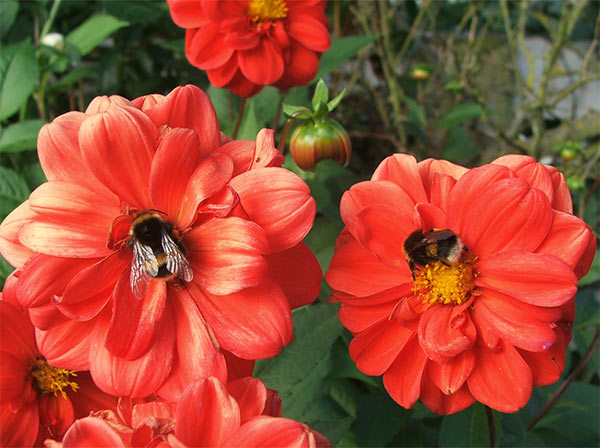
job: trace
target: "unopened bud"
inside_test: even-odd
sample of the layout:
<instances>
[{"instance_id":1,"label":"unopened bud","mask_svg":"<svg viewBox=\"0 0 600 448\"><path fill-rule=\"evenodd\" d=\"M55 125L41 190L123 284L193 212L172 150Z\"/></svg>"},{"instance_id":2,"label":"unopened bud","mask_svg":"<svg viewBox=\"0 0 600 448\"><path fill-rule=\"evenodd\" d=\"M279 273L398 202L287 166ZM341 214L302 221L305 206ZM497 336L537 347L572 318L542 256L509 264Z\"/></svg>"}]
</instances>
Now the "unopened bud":
<instances>
[{"instance_id":1,"label":"unopened bud","mask_svg":"<svg viewBox=\"0 0 600 448\"><path fill-rule=\"evenodd\" d=\"M347 165L351 155L351 142L348 134L342 126L330 117L316 122L309 121L299 124L293 132L290 141L290 151L293 158L298 167L304 170L313 170L318 162L322 160L329 159Z\"/></svg>"},{"instance_id":2,"label":"unopened bud","mask_svg":"<svg viewBox=\"0 0 600 448\"><path fill-rule=\"evenodd\" d=\"M416 80L419 81L427 80L429 78L431 70L428 66L422 65L418 65L414 67L413 68L411 72L411 77Z\"/></svg>"},{"instance_id":3,"label":"unopened bud","mask_svg":"<svg viewBox=\"0 0 600 448\"><path fill-rule=\"evenodd\" d=\"M64 36L60 33L50 33L45 35L45 36L41 38L40 43L46 46L52 47L59 51L63 50L65 45L64 40Z\"/></svg>"}]
</instances>

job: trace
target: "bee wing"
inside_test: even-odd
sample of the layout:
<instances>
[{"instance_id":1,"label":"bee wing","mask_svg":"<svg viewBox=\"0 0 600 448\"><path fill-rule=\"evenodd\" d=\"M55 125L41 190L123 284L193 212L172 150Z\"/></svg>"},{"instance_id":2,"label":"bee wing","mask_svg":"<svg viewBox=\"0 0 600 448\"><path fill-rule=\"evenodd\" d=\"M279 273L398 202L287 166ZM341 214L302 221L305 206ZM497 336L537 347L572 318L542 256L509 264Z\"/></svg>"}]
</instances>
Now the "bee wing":
<instances>
[{"instance_id":1,"label":"bee wing","mask_svg":"<svg viewBox=\"0 0 600 448\"><path fill-rule=\"evenodd\" d=\"M169 272L176 275L184 280L184 281L189 282L193 279L193 271L191 267L180 249L167 232L163 229L162 233L161 244L167 260L166 267Z\"/></svg>"},{"instance_id":2,"label":"bee wing","mask_svg":"<svg viewBox=\"0 0 600 448\"><path fill-rule=\"evenodd\" d=\"M158 262L151 248L136 241L133 242L133 257L130 272L130 285L133 295L138 299L144 296L147 284L149 283L150 277L154 277L158 274L159 266Z\"/></svg>"}]
</instances>

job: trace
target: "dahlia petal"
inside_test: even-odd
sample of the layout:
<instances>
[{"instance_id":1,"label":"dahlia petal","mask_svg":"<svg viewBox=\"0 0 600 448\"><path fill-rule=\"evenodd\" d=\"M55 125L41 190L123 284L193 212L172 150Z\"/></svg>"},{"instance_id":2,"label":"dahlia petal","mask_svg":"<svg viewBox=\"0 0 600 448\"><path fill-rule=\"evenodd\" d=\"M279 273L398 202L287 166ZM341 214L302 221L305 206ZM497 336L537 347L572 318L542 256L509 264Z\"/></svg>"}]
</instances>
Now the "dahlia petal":
<instances>
[{"instance_id":1,"label":"dahlia petal","mask_svg":"<svg viewBox=\"0 0 600 448\"><path fill-rule=\"evenodd\" d=\"M204 14L202 6L200 2L191 2L188 0L168 0L167 2L169 6L170 13L173 20L179 27L186 28L196 28L207 25L209 21L208 17Z\"/></svg>"},{"instance_id":2,"label":"dahlia petal","mask_svg":"<svg viewBox=\"0 0 600 448\"><path fill-rule=\"evenodd\" d=\"M63 435L71 425L74 419L74 412L72 402L68 397L64 398L48 394L42 394L39 399L39 414L41 426L45 428L52 434Z\"/></svg>"},{"instance_id":3,"label":"dahlia petal","mask_svg":"<svg viewBox=\"0 0 600 448\"><path fill-rule=\"evenodd\" d=\"M31 374L29 365L32 359L35 359L35 356L29 359L16 356L14 354L4 350L4 345L8 345L8 340L3 346L0 352L0 359L2 367L2 379L0 382L0 405L4 405L11 402L12 400L17 399L22 395Z\"/></svg>"},{"instance_id":4,"label":"dahlia petal","mask_svg":"<svg viewBox=\"0 0 600 448\"><path fill-rule=\"evenodd\" d=\"M28 199L12 211L0 224L0 253L14 268L20 268L36 253L22 244L19 240L18 234L22 226L33 219L35 215L29 206Z\"/></svg>"},{"instance_id":5,"label":"dahlia petal","mask_svg":"<svg viewBox=\"0 0 600 448\"><path fill-rule=\"evenodd\" d=\"M10 447L30 447L34 445L38 434L39 426L39 407L37 402L33 402L19 412L14 412L11 408L10 403L5 404L0 407L0 438L3 446Z\"/></svg>"},{"instance_id":6,"label":"dahlia petal","mask_svg":"<svg viewBox=\"0 0 600 448\"><path fill-rule=\"evenodd\" d=\"M289 304L283 293L276 283L267 277L261 284L255 287L245 289L229 295L217 296L202 291L190 283L190 292L222 347L239 357L247 359L261 359L274 356L292 340L292 322Z\"/></svg>"},{"instance_id":7,"label":"dahlia petal","mask_svg":"<svg viewBox=\"0 0 600 448\"><path fill-rule=\"evenodd\" d=\"M419 397L421 380L427 361L427 357L420 347L416 335L406 345L391 366L383 375L383 382L386 389L392 398L399 404L409 410Z\"/></svg>"},{"instance_id":8,"label":"dahlia petal","mask_svg":"<svg viewBox=\"0 0 600 448\"><path fill-rule=\"evenodd\" d=\"M28 308L50 304L54 295L62 295L66 286L76 274L98 260L94 259L62 258L40 254L33 257L25 264L20 278L16 288L17 296L20 304L24 307Z\"/></svg>"},{"instance_id":9,"label":"dahlia petal","mask_svg":"<svg viewBox=\"0 0 600 448\"><path fill-rule=\"evenodd\" d=\"M129 205L142 209L152 208L152 201L147 187L152 159L154 152L153 145L157 135L157 128L147 116L139 110L132 107L122 106L115 106L110 108L105 112L91 116L82 124L79 133L79 145L89 170L107 187Z\"/></svg>"},{"instance_id":10,"label":"dahlia petal","mask_svg":"<svg viewBox=\"0 0 600 448\"><path fill-rule=\"evenodd\" d=\"M235 217L220 219L213 219L193 229L185 235L185 244L188 260L194 270L194 282L205 288L212 293L221 295L228 294L259 284L268 272L268 264L263 255L267 252L267 242L263 231L259 226L251 222Z\"/></svg>"},{"instance_id":11,"label":"dahlia petal","mask_svg":"<svg viewBox=\"0 0 600 448\"><path fill-rule=\"evenodd\" d=\"M552 223L552 210L547 198L540 190L529 188L524 180L517 178L501 180L488 187L473 201L469 210L465 215L464 226L460 234L464 244L480 258L506 250L520 250L532 252L540 245L547 235Z\"/></svg>"},{"instance_id":12,"label":"dahlia petal","mask_svg":"<svg viewBox=\"0 0 600 448\"><path fill-rule=\"evenodd\" d=\"M473 369L475 364L475 358L472 351L468 350L452 358L446 363L442 364L437 362L430 362L427 366L427 375L439 390L445 395L451 395L457 392L462 388Z\"/></svg>"},{"instance_id":13,"label":"dahlia petal","mask_svg":"<svg viewBox=\"0 0 600 448\"><path fill-rule=\"evenodd\" d=\"M293 41L286 49L286 56L283 75L274 85L280 89L286 90L292 87L306 85L314 78L317 72L319 64L319 56L313 51ZM283 37L288 37L284 31L281 35Z\"/></svg>"},{"instance_id":14,"label":"dahlia petal","mask_svg":"<svg viewBox=\"0 0 600 448\"><path fill-rule=\"evenodd\" d=\"M305 243L301 242L290 249L268 255L267 260L269 268L269 276L279 284L287 298L292 309L312 303L319 295L320 291L320 286L323 275L319 264L315 256Z\"/></svg>"},{"instance_id":15,"label":"dahlia petal","mask_svg":"<svg viewBox=\"0 0 600 448\"><path fill-rule=\"evenodd\" d=\"M466 219L466 215L470 209L471 205L478 195L482 192L489 186L502 179L511 177L511 173L509 169L500 165L490 165L488 164L468 171L459 179L449 195L446 207L448 228L453 229L456 233L460 234Z\"/></svg>"},{"instance_id":16,"label":"dahlia petal","mask_svg":"<svg viewBox=\"0 0 600 448\"><path fill-rule=\"evenodd\" d=\"M89 371L78 371L76 380L79 387L77 393L72 402L74 413L76 418L89 415L92 411L103 410L114 410L118 412L119 398L103 393L94 383ZM126 401L124 398L121 403Z\"/></svg>"},{"instance_id":17,"label":"dahlia petal","mask_svg":"<svg viewBox=\"0 0 600 448\"><path fill-rule=\"evenodd\" d=\"M233 140L219 147L215 152L215 154L224 154L230 157L233 162L234 166L232 177L234 177L249 170L250 166L253 161L253 156L255 152L255 142L251 140Z\"/></svg>"},{"instance_id":18,"label":"dahlia petal","mask_svg":"<svg viewBox=\"0 0 600 448\"><path fill-rule=\"evenodd\" d=\"M133 360L145 353L155 336L155 331L161 319L166 303L166 282L159 279L153 279L149 283L144 296L141 301L134 297L130 285L130 278L129 271L124 271L112 292L112 317L105 344L106 348L114 355L129 360Z\"/></svg>"},{"instance_id":19,"label":"dahlia petal","mask_svg":"<svg viewBox=\"0 0 600 448\"><path fill-rule=\"evenodd\" d=\"M132 106L137 108L145 112L146 110L150 109L158 104L162 103L165 99L165 96L161 94L147 94L149 95L144 95L135 99L131 101Z\"/></svg>"},{"instance_id":20,"label":"dahlia petal","mask_svg":"<svg viewBox=\"0 0 600 448\"><path fill-rule=\"evenodd\" d=\"M242 97L247 97L255 95L263 89L263 85L256 84L247 79L238 68L230 82L223 87L230 89L235 95Z\"/></svg>"},{"instance_id":21,"label":"dahlia petal","mask_svg":"<svg viewBox=\"0 0 600 448\"><path fill-rule=\"evenodd\" d=\"M342 219L346 224L355 219L356 217L365 207L375 205L382 205L392 208L397 209L398 213L407 216L412 216L414 213L414 203L408 194L401 188L395 184L389 181L365 181L354 185L347 191L343 194L340 205L340 211ZM409 233L419 227L410 222L403 231Z\"/></svg>"},{"instance_id":22,"label":"dahlia petal","mask_svg":"<svg viewBox=\"0 0 600 448\"><path fill-rule=\"evenodd\" d=\"M245 30L240 31L227 33L225 37L224 36L224 41L227 45L236 50L245 50L250 49L256 47L259 43L260 38L256 33Z\"/></svg>"},{"instance_id":23,"label":"dahlia petal","mask_svg":"<svg viewBox=\"0 0 600 448\"><path fill-rule=\"evenodd\" d=\"M497 350L502 349L500 345L501 341L500 337L491 329L487 325L481 318L479 313L471 312L471 318L477 330L477 333L481 343L491 350Z\"/></svg>"},{"instance_id":24,"label":"dahlia petal","mask_svg":"<svg viewBox=\"0 0 600 448\"><path fill-rule=\"evenodd\" d=\"M434 182L436 175L445 175L455 180L459 179L469 170L459 165L454 164L445 160L439 160L430 158L417 163L417 165L422 182L429 197L431 197L431 188Z\"/></svg>"},{"instance_id":25,"label":"dahlia petal","mask_svg":"<svg viewBox=\"0 0 600 448\"><path fill-rule=\"evenodd\" d=\"M391 181L403 189L410 197L413 203L427 202L427 195L417 167L416 159L412 156L407 154L395 154L384 159L376 169L371 179L372 181L383 180Z\"/></svg>"},{"instance_id":26,"label":"dahlia petal","mask_svg":"<svg viewBox=\"0 0 600 448\"><path fill-rule=\"evenodd\" d=\"M524 360L513 346L507 343L501 342L500 349L493 351L481 344L477 344L473 349L477 362L467 381L469 390L476 400L500 412L515 412L525 406L529 400L532 389L532 378L531 371Z\"/></svg>"},{"instance_id":27,"label":"dahlia petal","mask_svg":"<svg viewBox=\"0 0 600 448\"><path fill-rule=\"evenodd\" d=\"M147 423L148 420L157 419L174 421L176 412L176 403L172 403L156 400L150 402L134 404L131 421L132 421L132 428L139 428Z\"/></svg>"},{"instance_id":28,"label":"dahlia petal","mask_svg":"<svg viewBox=\"0 0 600 448\"><path fill-rule=\"evenodd\" d=\"M68 317L61 313L54 303L49 302L45 305L28 308L29 317L33 325L38 329L45 331L65 322L70 321Z\"/></svg>"},{"instance_id":29,"label":"dahlia petal","mask_svg":"<svg viewBox=\"0 0 600 448\"><path fill-rule=\"evenodd\" d=\"M415 206L416 211L419 213L424 229L442 229L445 227L446 219L446 215L441 209L434 205L430 203L420 203Z\"/></svg>"},{"instance_id":30,"label":"dahlia petal","mask_svg":"<svg viewBox=\"0 0 600 448\"><path fill-rule=\"evenodd\" d=\"M421 399L424 405L434 412L441 415L450 415L461 411L473 404L476 401L469 391L466 385L454 393L450 395L443 394L432 381L424 377L421 386Z\"/></svg>"},{"instance_id":31,"label":"dahlia petal","mask_svg":"<svg viewBox=\"0 0 600 448\"><path fill-rule=\"evenodd\" d=\"M268 397L267 389L263 383L259 379L251 377L246 377L227 383L226 387L230 395L235 399L239 406L240 412L240 423L243 424L251 418L262 414Z\"/></svg>"},{"instance_id":32,"label":"dahlia petal","mask_svg":"<svg viewBox=\"0 0 600 448\"><path fill-rule=\"evenodd\" d=\"M451 358L457 356L470 348L473 344L476 338L476 331L469 317L469 313L464 310L464 306L460 307L436 304L427 309L423 314L419 322L418 332L419 342L421 348L429 358L437 362L446 362L447 358Z\"/></svg>"},{"instance_id":33,"label":"dahlia petal","mask_svg":"<svg viewBox=\"0 0 600 448\"><path fill-rule=\"evenodd\" d=\"M412 337L414 333L402 326L394 320L383 320L356 335L349 345L349 354L356 364L357 368L367 375L381 375L387 370Z\"/></svg>"},{"instance_id":34,"label":"dahlia petal","mask_svg":"<svg viewBox=\"0 0 600 448\"><path fill-rule=\"evenodd\" d=\"M595 250L596 239L588 225L580 219L570 214L554 210L552 225L546 238L536 250L537 253L545 253L553 255L559 258L575 270L577 277L580 278L587 272L592 261Z\"/></svg>"},{"instance_id":35,"label":"dahlia petal","mask_svg":"<svg viewBox=\"0 0 600 448\"><path fill-rule=\"evenodd\" d=\"M95 326L95 321L82 322L74 321L67 321L51 328L45 331L37 329L35 333L38 346L41 354L45 357L49 364L72 370L81 371L89 370L89 353L91 341L91 335Z\"/></svg>"},{"instance_id":36,"label":"dahlia petal","mask_svg":"<svg viewBox=\"0 0 600 448\"><path fill-rule=\"evenodd\" d=\"M234 398L230 396L225 387L218 379L210 378L197 380L188 387L178 402L175 421L175 436L187 446L222 446L223 442L240 426L240 410Z\"/></svg>"},{"instance_id":37,"label":"dahlia petal","mask_svg":"<svg viewBox=\"0 0 600 448\"><path fill-rule=\"evenodd\" d=\"M449 195L457 181L451 176L439 173L435 173L433 176L433 180L430 189L430 199L431 203L436 206L445 213L447 212L447 206Z\"/></svg>"},{"instance_id":38,"label":"dahlia petal","mask_svg":"<svg viewBox=\"0 0 600 448\"><path fill-rule=\"evenodd\" d=\"M221 446L224 448L232 448L243 446L250 448L258 447L274 446L294 448L299 448L328 447L329 443L322 435L311 430L305 425L299 422L293 420L268 416L260 416L252 419L235 431Z\"/></svg>"},{"instance_id":39,"label":"dahlia petal","mask_svg":"<svg viewBox=\"0 0 600 448\"><path fill-rule=\"evenodd\" d=\"M397 269L393 269L381 263L376 256L366 249L357 241L357 240L353 238L345 244L337 246L326 275L327 282L332 288L343 291L356 296L365 296L389 289L407 281L410 277L410 271L406 263L400 264Z\"/></svg>"},{"instance_id":40,"label":"dahlia petal","mask_svg":"<svg viewBox=\"0 0 600 448\"><path fill-rule=\"evenodd\" d=\"M127 446L115 429L114 429L105 421L101 418L97 417L86 417L75 421L68 431L64 435L62 444L66 447L105 447L126 448Z\"/></svg>"},{"instance_id":41,"label":"dahlia petal","mask_svg":"<svg viewBox=\"0 0 600 448\"><path fill-rule=\"evenodd\" d=\"M228 61L221 65L212 69L206 70L206 73L208 77L210 84L218 88L222 88L228 85L233 79L235 75L239 73L239 66L237 60L237 54L235 53L231 55Z\"/></svg>"},{"instance_id":42,"label":"dahlia petal","mask_svg":"<svg viewBox=\"0 0 600 448\"><path fill-rule=\"evenodd\" d=\"M261 129L257 135L255 141L247 140L237 140L228 142L219 147L215 152L217 154L226 154L232 159L234 166L233 177L250 170L262 167L275 166L281 166L284 160L284 158L274 145L274 131L269 129Z\"/></svg>"},{"instance_id":43,"label":"dahlia petal","mask_svg":"<svg viewBox=\"0 0 600 448\"><path fill-rule=\"evenodd\" d=\"M358 297L334 290L331 302L341 302L349 305L363 307L371 307L391 302L392 301L396 302L401 299L413 296L414 283L410 279L410 281L392 288L367 296Z\"/></svg>"},{"instance_id":44,"label":"dahlia petal","mask_svg":"<svg viewBox=\"0 0 600 448\"><path fill-rule=\"evenodd\" d=\"M312 50L319 52L324 52L328 50L331 44L331 40L327 26L316 18L309 15L299 14L294 14L294 20L290 20L286 27L286 29L290 36Z\"/></svg>"},{"instance_id":45,"label":"dahlia petal","mask_svg":"<svg viewBox=\"0 0 600 448\"><path fill-rule=\"evenodd\" d=\"M552 208L556 210L571 214L573 213L573 207L571 194L563 174L559 172L556 168L547 165L546 168L549 172L552 181L554 192L554 198L552 202Z\"/></svg>"},{"instance_id":46,"label":"dahlia petal","mask_svg":"<svg viewBox=\"0 0 600 448\"><path fill-rule=\"evenodd\" d=\"M343 303L338 312L340 320L346 329L354 333L362 332L371 326L390 317L398 303L397 299L379 305L367 306L354 306Z\"/></svg>"},{"instance_id":47,"label":"dahlia petal","mask_svg":"<svg viewBox=\"0 0 600 448\"><path fill-rule=\"evenodd\" d=\"M230 352L225 350L221 350L222 353L226 361L227 367L227 381L233 381L242 378L252 376L254 370L255 362L254 360L248 360L240 358L234 355Z\"/></svg>"},{"instance_id":48,"label":"dahlia petal","mask_svg":"<svg viewBox=\"0 0 600 448\"><path fill-rule=\"evenodd\" d=\"M274 136L274 130L263 128L258 133L255 140L255 149L249 169L257 169L257 168L273 166L278 167L282 165L285 159L279 150L275 147Z\"/></svg>"},{"instance_id":49,"label":"dahlia petal","mask_svg":"<svg viewBox=\"0 0 600 448\"><path fill-rule=\"evenodd\" d=\"M233 163L229 157L225 155L214 156L206 159L197 166L189 178L180 205L177 221L181 228L187 228L194 221L199 204L222 189L230 179L233 172Z\"/></svg>"},{"instance_id":50,"label":"dahlia petal","mask_svg":"<svg viewBox=\"0 0 600 448\"><path fill-rule=\"evenodd\" d=\"M116 282L131 262L131 253L128 249L118 251L90 266L83 269L71 280L66 288L61 300L57 304L59 310L72 319L85 321L94 317L102 310L110 298Z\"/></svg>"},{"instance_id":51,"label":"dahlia petal","mask_svg":"<svg viewBox=\"0 0 600 448\"><path fill-rule=\"evenodd\" d=\"M227 45L223 38L223 34L219 32L219 28L217 24L210 23L200 29L189 29L186 31L185 44L185 49L186 57L191 64L202 70L210 70L218 67L226 63L230 58L234 54L235 50Z\"/></svg>"},{"instance_id":52,"label":"dahlia petal","mask_svg":"<svg viewBox=\"0 0 600 448\"><path fill-rule=\"evenodd\" d=\"M115 356L105 347L105 343L110 323L109 313L103 313L98 317L96 327L91 337L90 358L90 371L95 382L100 389L111 395L136 398L150 395L156 392L169 375L173 359L175 332L171 307L167 304L164 310L162 318L156 329L152 344L145 354L133 361L129 361Z\"/></svg>"},{"instance_id":53,"label":"dahlia petal","mask_svg":"<svg viewBox=\"0 0 600 448\"><path fill-rule=\"evenodd\" d=\"M277 167L265 167L251 170L232 179L230 185L239 195L241 205L251 220L260 225L265 231L268 240L271 254L295 246L305 237L312 225L316 211L315 200L311 197L309 187L299 177L287 170Z\"/></svg>"},{"instance_id":54,"label":"dahlia petal","mask_svg":"<svg viewBox=\"0 0 600 448\"><path fill-rule=\"evenodd\" d=\"M512 345L525 350L535 352L547 350L555 343L556 337L553 328L553 322L559 320L561 313L559 309L544 309L527 304L511 297L486 288L480 288L481 295L473 303L474 311L479 314L482 321L500 337Z\"/></svg>"},{"instance_id":55,"label":"dahlia petal","mask_svg":"<svg viewBox=\"0 0 600 448\"><path fill-rule=\"evenodd\" d=\"M174 402L178 400L188 385L200 378L215 377L222 381L227 379L227 368L224 357L219 350L218 343L193 300L185 289L180 291L172 287L169 291L169 300L172 305L175 319L176 341L176 358L170 376L157 393L164 399Z\"/></svg>"},{"instance_id":56,"label":"dahlia petal","mask_svg":"<svg viewBox=\"0 0 600 448\"><path fill-rule=\"evenodd\" d=\"M544 165L537 163L533 157L522 155L510 154L498 158L490 163L507 166L520 178L526 181L530 186L538 189L546 195L550 203L553 203L554 191L552 180L549 172Z\"/></svg>"},{"instance_id":57,"label":"dahlia petal","mask_svg":"<svg viewBox=\"0 0 600 448\"><path fill-rule=\"evenodd\" d=\"M245 17L246 13L246 9L244 4L237 1L226 1L216 2L212 0L201 0L202 7L205 14L210 20L217 23L228 19L233 19Z\"/></svg>"},{"instance_id":58,"label":"dahlia petal","mask_svg":"<svg viewBox=\"0 0 600 448\"><path fill-rule=\"evenodd\" d=\"M565 303L575 294L577 287L577 279L571 268L555 256L544 254L536 254L518 251L508 251L477 261L476 268L480 275L475 280L476 286L486 287L511 296L522 301L536 306L549 307L558 306Z\"/></svg>"},{"instance_id":59,"label":"dahlia petal","mask_svg":"<svg viewBox=\"0 0 600 448\"><path fill-rule=\"evenodd\" d=\"M14 355L17 359L26 360L34 359L37 353L37 348L35 344L33 327L29 321L26 313L10 303L0 300L0 320L2 324L0 327L0 350ZM4 376L4 369L2 373Z\"/></svg>"},{"instance_id":60,"label":"dahlia petal","mask_svg":"<svg viewBox=\"0 0 600 448\"><path fill-rule=\"evenodd\" d=\"M559 328L556 331L556 343L546 351L538 352L534 352L522 350L517 350L528 365L532 373L533 386L543 386L555 383L560 377L565 365L566 351L568 341L563 332Z\"/></svg>"},{"instance_id":61,"label":"dahlia petal","mask_svg":"<svg viewBox=\"0 0 600 448\"><path fill-rule=\"evenodd\" d=\"M166 213L170 218L176 218L185 193L187 184L198 163L200 156L198 152L199 140L197 133L190 129L174 128L161 128L158 141L156 152L152 161L149 183L150 193L156 208Z\"/></svg>"},{"instance_id":62,"label":"dahlia petal","mask_svg":"<svg viewBox=\"0 0 600 448\"><path fill-rule=\"evenodd\" d=\"M103 194L96 191L92 191L75 184L59 182L47 182L38 187L30 196L29 200L30 208L43 220L51 220L59 225L64 224L68 226L78 226L85 227L85 231L95 235L102 245L106 246L106 234L116 216L120 215L120 204L118 198L109 192Z\"/></svg>"},{"instance_id":63,"label":"dahlia petal","mask_svg":"<svg viewBox=\"0 0 600 448\"><path fill-rule=\"evenodd\" d=\"M284 62L279 49L267 38L262 38L256 47L243 50L238 52L238 61L242 74L250 81L259 85L267 85L272 84L278 80L283 75L284 69Z\"/></svg>"},{"instance_id":64,"label":"dahlia petal","mask_svg":"<svg viewBox=\"0 0 600 448\"><path fill-rule=\"evenodd\" d=\"M88 115L80 112L69 112L56 118L50 123L43 126L39 133L37 144L40 163L49 182L56 181L67 182L82 186L91 190L109 193L105 186L100 183L95 177L90 175L80 150L78 136L81 125Z\"/></svg>"},{"instance_id":65,"label":"dahlia petal","mask_svg":"<svg viewBox=\"0 0 600 448\"><path fill-rule=\"evenodd\" d=\"M368 250L375 254L380 261L390 268L397 269L400 275L405 272L408 266L403 249L404 242L411 232L420 227L414 213L409 215L402 214L398 209L383 205L366 206L362 211L357 214L355 219L347 223L349 229L359 242Z\"/></svg>"},{"instance_id":66,"label":"dahlia petal","mask_svg":"<svg viewBox=\"0 0 600 448\"><path fill-rule=\"evenodd\" d=\"M201 157L206 157L214 151L220 144L220 135L217 115L209 98L202 90L195 86L190 84L176 88L167 95L164 100L152 108L146 110L145 112L158 127L165 125L174 128L187 128L196 131L199 138L199 144L196 149Z\"/></svg>"}]
</instances>

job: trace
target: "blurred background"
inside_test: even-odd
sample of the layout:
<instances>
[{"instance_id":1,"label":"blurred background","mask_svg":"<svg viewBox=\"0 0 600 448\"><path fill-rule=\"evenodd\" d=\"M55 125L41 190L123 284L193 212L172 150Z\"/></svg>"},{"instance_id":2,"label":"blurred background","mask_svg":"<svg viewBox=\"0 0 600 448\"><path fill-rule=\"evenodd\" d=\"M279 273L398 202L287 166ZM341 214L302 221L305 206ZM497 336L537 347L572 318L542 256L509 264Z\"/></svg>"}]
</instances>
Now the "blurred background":
<instances>
[{"instance_id":1,"label":"blurred background","mask_svg":"<svg viewBox=\"0 0 600 448\"><path fill-rule=\"evenodd\" d=\"M299 174L310 186L319 208L314 227L306 240L325 270L333 253L333 243L343 226L338 213L339 198L350 185L369 178L375 167L387 156L398 151L412 154L418 159L443 158L472 168L508 153L528 154L543 163L555 165L566 177L574 199L575 213L586 221L598 235L600 228L600 18L598 1L536 0L356 0L330 1L327 8L333 40L331 49L322 56L318 74L312 84L282 92L268 86L248 102L238 137L252 139L263 126L281 130L285 119L275 112L280 104L309 105L315 82L322 77L329 86L331 98L345 88L346 96L332 116L348 130L354 153L347 168L325 160L312 172L303 172L288 158L285 166ZM218 113L222 131L232 133L241 101L228 91L211 87L204 73L188 64L184 52L184 31L172 22L166 2L101 0L93 1L0 1L0 215L2 219L45 180L35 153L37 133L43 124L70 110L84 110L94 96L118 94L130 99L152 93L166 94L178 85L196 84L208 92ZM418 403L412 411L403 410L386 395L379 378L368 377L357 371L346 350L352 336L338 322L336 305L327 304L329 290L325 282L318 304L294 312L295 341L275 359L259 362L255 372L269 387L279 390L285 415L310 424L340 446L488 446L485 410L480 403L458 414L441 418ZM526 426L561 384L535 389L529 406L513 415L495 413L498 446L599 446L599 387L600 359L598 350L600 264L597 256L589 274L581 280L577 300L577 318L563 379L575 371L575 379L554 408L529 432ZM3 258L0 262L1 281L13 270Z\"/></svg>"}]
</instances>

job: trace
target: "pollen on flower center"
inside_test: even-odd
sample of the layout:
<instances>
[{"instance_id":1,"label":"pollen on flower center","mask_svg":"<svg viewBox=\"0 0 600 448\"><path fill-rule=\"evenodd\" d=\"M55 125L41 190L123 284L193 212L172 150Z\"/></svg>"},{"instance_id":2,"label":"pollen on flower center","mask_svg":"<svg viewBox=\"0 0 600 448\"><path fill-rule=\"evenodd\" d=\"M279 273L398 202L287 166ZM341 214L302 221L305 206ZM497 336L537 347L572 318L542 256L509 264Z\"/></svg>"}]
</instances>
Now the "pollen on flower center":
<instances>
[{"instance_id":1,"label":"pollen on flower center","mask_svg":"<svg viewBox=\"0 0 600 448\"><path fill-rule=\"evenodd\" d=\"M255 24L259 24L283 19L287 16L288 8L285 0L251 0L248 5L247 15Z\"/></svg>"},{"instance_id":2,"label":"pollen on flower center","mask_svg":"<svg viewBox=\"0 0 600 448\"><path fill-rule=\"evenodd\" d=\"M439 261L431 262L415 272L414 293L421 297L423 301L432 304L437 303L459 305L465 303L472 295L476 295L477 291L474 288L474 280L477 274L473 269L473 260L469 257L462 257L459 261L449 266Z\"/></svg>"},{"instance_id":3,"label":"pollen on flower center","mask_svg":"<svg viewBox=\"0 0 600 448\"><path fill-rule=\"evenodd\" d=\"M50 366L46 360L42 358L38 358L33 364L31 368L31 374L36 380L35 385L40 393L52 393L55 397L60 393L63 398L67 398L65 389L70 386L73 391L77 391L79 387L77 383L70 379L78 375L74 372L67 369Z\"/></svg>"}]
</instances>

